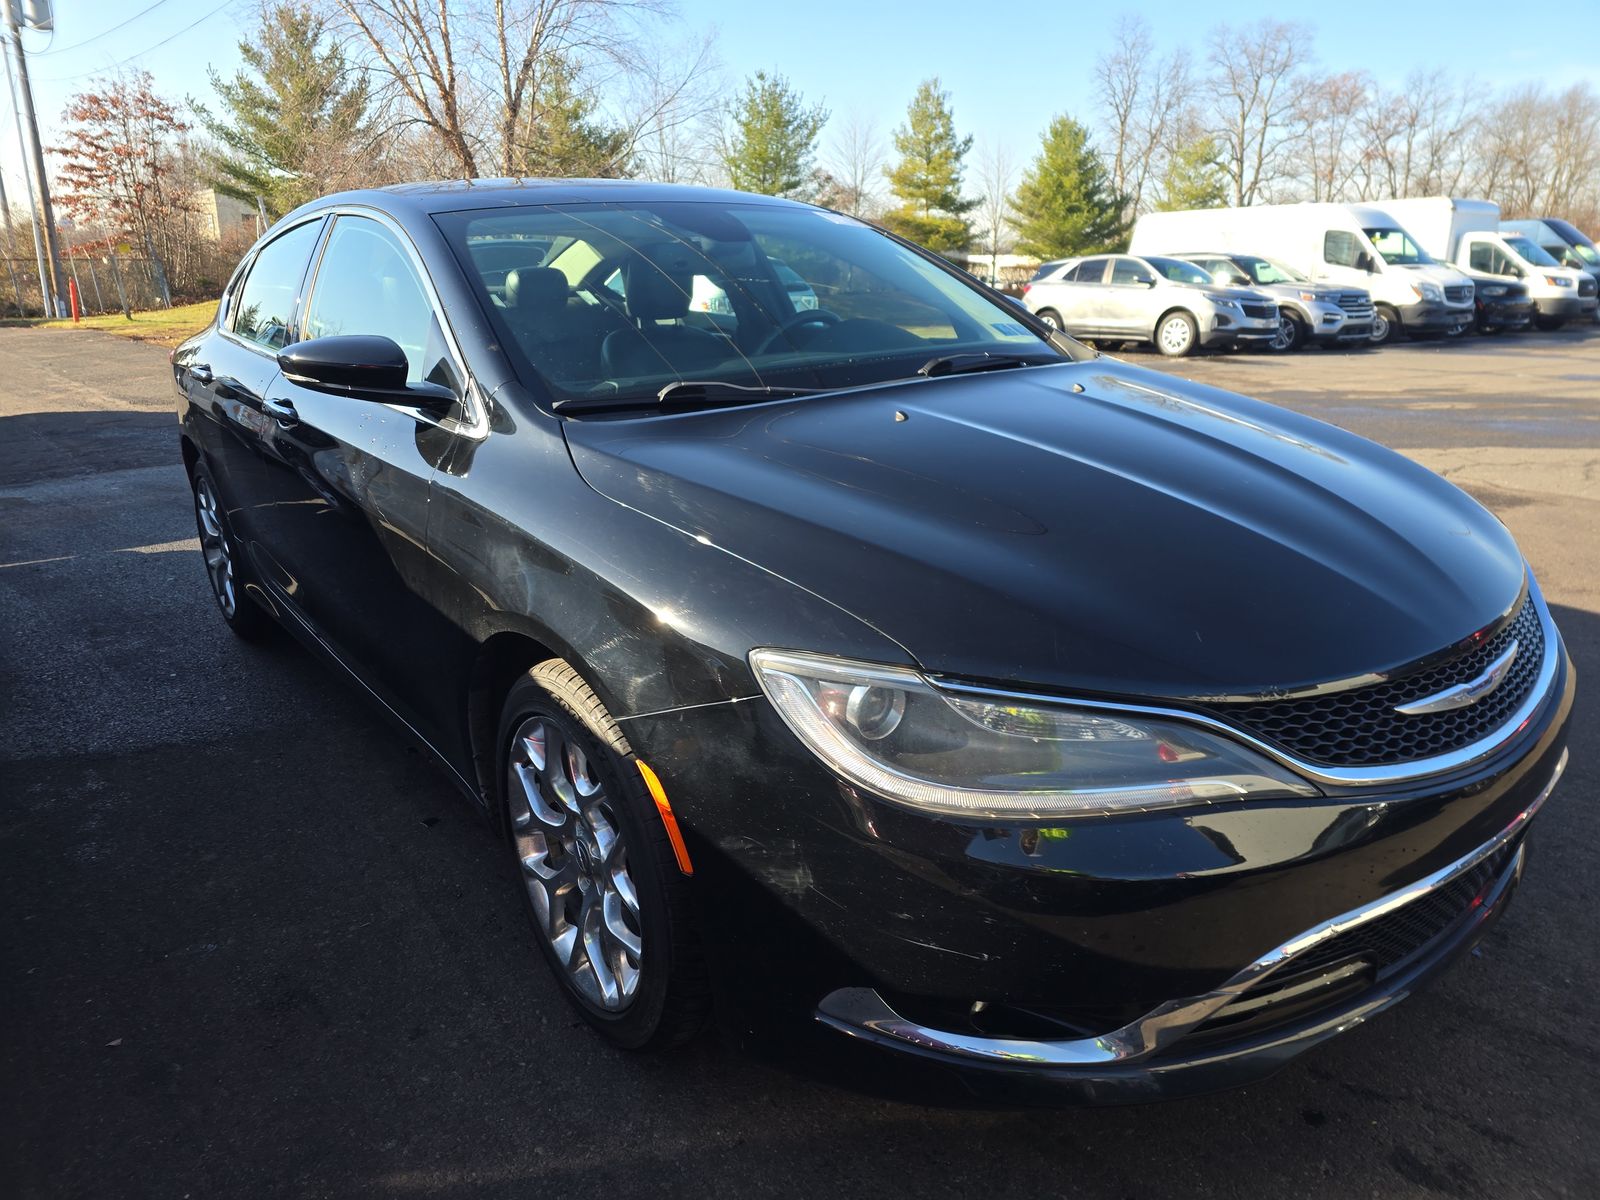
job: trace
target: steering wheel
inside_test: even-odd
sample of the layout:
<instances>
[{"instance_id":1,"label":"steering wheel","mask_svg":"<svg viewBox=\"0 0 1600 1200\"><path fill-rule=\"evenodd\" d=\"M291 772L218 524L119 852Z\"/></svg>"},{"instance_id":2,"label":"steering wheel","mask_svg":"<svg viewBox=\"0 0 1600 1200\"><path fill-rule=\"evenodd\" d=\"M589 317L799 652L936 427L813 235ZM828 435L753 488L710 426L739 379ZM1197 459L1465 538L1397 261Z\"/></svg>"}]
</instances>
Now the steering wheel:
<instances>
[{"instance_id":1,"label":"steering wheel","mask_svg":"<svg viewBox=\"0 0 1600 1200\"><path fill-rule=\"evenodd\" d=\"M818 308L799 312L783 321L764 338L754 352L757 357L768 353L776 341L793 330L809 325L830 326L840 323L842 318L834 312Z\"/></svg>"}]
</instances>

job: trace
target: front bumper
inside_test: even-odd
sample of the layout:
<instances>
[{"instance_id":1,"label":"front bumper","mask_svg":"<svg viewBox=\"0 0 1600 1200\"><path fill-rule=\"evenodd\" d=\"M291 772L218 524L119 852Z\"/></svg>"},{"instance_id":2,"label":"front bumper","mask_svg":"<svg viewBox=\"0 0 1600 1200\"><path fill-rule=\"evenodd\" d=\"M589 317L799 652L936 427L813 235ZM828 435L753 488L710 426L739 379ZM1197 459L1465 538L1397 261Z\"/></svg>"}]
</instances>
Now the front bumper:
<instances>
[{"instance_id":1,"label":"front bumper","mask_svg":"<svg viewBox=\"0 0 1600 1200\"><path fill-rule=\"evenodd\" d=\"M1525 298L1511 301L1502 301L1479 299L1477 323L1482 329L1514 329L1526 327L1531 321L1534 313L1534 302Z\"/></svg>"},{"instance_id":2,"label":"front bumper","mask_svg":"<svg viewBox=\"0 0 1600 1200\"><path fill-rule=\"evenodd\" d=\"M816 1011L819 1022L852 1037L978 1074L976 1087L1022 1084L1028 1090L1089 1103L1121 1103L1170 1098L1239 1085L1271 1073L1302 1052L1392 1006L1476 944L1506 907L1525 865L1527 825L1553 791L1568 761L1564 751L1545 787L1494 838L1462 858L1403 889L1324 922L1269 952L1208 993L1167 1003L1121 1029L1100 1036L1054 1041L985 1036L935 1029L905 1018L872 989L844 988L825 997ZM1338 941L1400 917L1464 882L1472 885L1470 902L1456 919L1380 978L1365 986L1355 962L1338 964ZM1262 1026L1262 1015L1273 1003L1292 1006L1290 1019ZM1320 954L1320 961L1296 979L1296 966ZM1230 1017L1243 1025L1243 1033L1229 1037ZM1319 993L1340 991L1336 1003Z\"/></svg>"},{"instance_id":3,"label":"front bumper","mask_svg":"<svg viewBox=\"0 0 1600 1200\"><path fill-rule=\"evenodd\" d=\"M1474 310L1470 308L1450 306L1440 303L1423 301L1402 306L1398 310L1403 330L1409 333L1448 333L1471 324L1474 318Z\"/></svg>"},{"instance_id":4,"label":"front bumper","mask_svg":"<svg viewBox=\"0 0 1600 1200\"><path fill-rule=\"evenodd\" d=\"M1600 302L1595 296L1568 295L1556 297L1536 297L1533 302L1539 316L1550 319L1571 320L1593 317Z\"/></svg>"},{"instance_id":5,"label":"front bumper","mask_svg":"<svg viewBox=\"0 0 1600 1200\"><path fill-rule=\"evenodd\" d=\"M1255 318L1236 314L1219 312L1212 320L1211 327L1201 335L1201 345L1207 349L1233 345L1242 346L1257 346L1270 344L1278 335L1278 318Z\"/></svg>"}]
</instances>

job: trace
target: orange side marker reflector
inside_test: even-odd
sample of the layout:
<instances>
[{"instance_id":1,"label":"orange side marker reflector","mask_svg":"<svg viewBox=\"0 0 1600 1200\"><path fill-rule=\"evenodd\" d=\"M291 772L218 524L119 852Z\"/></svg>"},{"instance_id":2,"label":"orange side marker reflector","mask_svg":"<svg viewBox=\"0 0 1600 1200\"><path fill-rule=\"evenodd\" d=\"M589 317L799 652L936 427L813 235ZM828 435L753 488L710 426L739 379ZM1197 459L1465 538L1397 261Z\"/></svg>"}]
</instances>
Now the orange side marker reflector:
<instances>
[{"instance_id":1,"label":"orange side marker reflector","mask_svg":"<svg viewBox=\"0 0 1600 1200\"><path fill-rule=\"evenodd\" d=\"M693 867L678 824L662 785L656 773L643 761L636 759L636 764L659 813L673 849L680 871L687 876L693 876Z\"/></svg>"}]
</instances>

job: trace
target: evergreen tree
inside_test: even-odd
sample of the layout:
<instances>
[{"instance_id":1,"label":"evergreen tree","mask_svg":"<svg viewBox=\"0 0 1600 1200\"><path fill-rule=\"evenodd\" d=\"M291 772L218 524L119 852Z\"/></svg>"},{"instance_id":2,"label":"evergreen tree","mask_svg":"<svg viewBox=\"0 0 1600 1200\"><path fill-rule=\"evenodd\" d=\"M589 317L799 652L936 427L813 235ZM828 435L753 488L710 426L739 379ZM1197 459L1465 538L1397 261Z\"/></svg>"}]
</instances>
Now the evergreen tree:
<instances>
[{"instance_id":1,"label":"evergreen tree","mask_svg":"<svg viewBox=\"0 0 1600 1200\"><path fill-rule=\"evenodd\" d=\"M1159 184L1160 190L1154 208L1159 211L1173 211L1222 207L1227 205L1231 199L1227 173L1220 164L1221 149L1213 137L1202 137L1187 141L1171 153L1165 165Z\"/></svg>"},{"instance_id":2,"label":"evergreen tree","mask_svg":"<svg viewBox=\"0 0 1600 1200\"><path fill-rule=\"evenodd\" d=\"M628 132L606 124L596 113L596 101L578 89L575 71L565 63L554 63L542 78L528 107L526 124L516 147L518 171L523 175L541 177L617 178L631 174L633 163Z\"/></svg>"},{"instance_id":3,"label":"evergreen tree","mask_svg":"<svg viewBox=\"0 0 1600 1200\"><path fill-rule=\"evenodd\" d=\"M259 195L272 215L277 217L304 202L368 175L366 119L370 93L365 79L351 67L338 43L327 37L327 20L303 0L287 0L262 7L256 36L238 43L246 67L225 81L213 70L210 77L225 113L216 116L196 105L203 126L221 145L208 164L217 191L254 203Z\"/></svg>"},{"instance_id":4,"label":"evergreen tree","mask_svg":"<svg viewBox=\"0 0 1600 1200\"><path fill-rule=\"evenodd\" d=\"M884 224L892 231L937 253L965 250L974 238L971 223L965 217L980 201L961 196L963 161L972 144L971 136L957 137L947 91L941 90L937 76L921 83L908 109L906 123L894 132L894 147L901 157L898 164L886 171L893 193L902 203L884 216Z\"/></svg>"},{"instance_id":5,"label":"evergreen tree","mask_svg":"<svg viewBox=\"0 0 1600 1200\"><path fill-rule=\"evenodd\" d=\"M1114 191L1104 164L1091 145L1086 128L1066 115L1054 117L1043 136L1041 149L1033 164L1024 172L1013 203L1012 223L1019 236L1019 250L1047 259L1119 249L1128 230L1123 216L1128 200Z\"/></svg>"},{"instance_id":6,"label":"evergreen tree","mask_svg":"<svg viewBox=\"0 0 1600 1200\"><path fill-rule=\"evenodd\" d=\"M719 154L734 189L775 196L791 196L809 189L817 139L830 114L822 105L807 106L801 93L792 89L785 77L760 71L749 77L730 110L731 124Z\"/></svg>"}]
</instances>

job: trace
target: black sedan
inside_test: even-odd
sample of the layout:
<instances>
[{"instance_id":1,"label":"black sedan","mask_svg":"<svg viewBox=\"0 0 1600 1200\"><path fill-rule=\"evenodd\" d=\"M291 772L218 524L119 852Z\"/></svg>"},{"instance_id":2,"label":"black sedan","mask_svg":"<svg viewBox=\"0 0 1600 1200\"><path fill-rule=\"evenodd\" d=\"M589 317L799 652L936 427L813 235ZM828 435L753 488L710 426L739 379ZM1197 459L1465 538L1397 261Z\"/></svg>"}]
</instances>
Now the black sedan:
<instances>
[{"instance_id":1,"label":"black sedan","mask_svg":"<svg viewBox=\"0 0 1600 1200\"><path fill-rule=\"evenodd\" d=\"M1562 773L1574 675L1536 581L1504 526L1456 488L1398 455L1318 421L1091 354L944 262L845 215L774 199L642 183L425 184L332 196L289 214L250 251L224 292L214 323L173 353L182 438L205 561L223 617L242 638L284 627L333 662L429 748L510 848L547 961L582 1016L619 1046L660 1049L702 1028L714 995L757 996L761 1010L956 1069L964 1080L1075 1099L1132 1100L1243 1082L1391 1004L1482 936L1521 875L1526 829ZM797 305L785 269L802 278L816 305Z\"/></svg>"}]
</instances>

